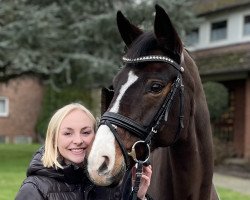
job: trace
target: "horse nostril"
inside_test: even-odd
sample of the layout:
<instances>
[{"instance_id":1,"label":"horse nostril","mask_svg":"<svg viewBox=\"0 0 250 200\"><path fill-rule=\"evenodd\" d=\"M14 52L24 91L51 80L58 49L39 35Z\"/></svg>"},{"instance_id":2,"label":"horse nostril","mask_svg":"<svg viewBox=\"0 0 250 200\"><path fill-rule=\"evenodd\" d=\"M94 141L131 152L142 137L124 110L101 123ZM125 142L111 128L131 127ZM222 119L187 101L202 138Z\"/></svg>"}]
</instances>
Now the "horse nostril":
<instances>
[{"instance_id":1,"label":"horse nostril","mask_svg":"<svg viewBox=\"0 0 250 200\"><path fill-rule=\"evenodd\" d=\"M99 173L97 174L101 175L105 175L105 174L107 171L109 163L109 159L108 156L103 156L104 160L101 166L99 167L98 171Z\"/></svg>"}]
</instances>

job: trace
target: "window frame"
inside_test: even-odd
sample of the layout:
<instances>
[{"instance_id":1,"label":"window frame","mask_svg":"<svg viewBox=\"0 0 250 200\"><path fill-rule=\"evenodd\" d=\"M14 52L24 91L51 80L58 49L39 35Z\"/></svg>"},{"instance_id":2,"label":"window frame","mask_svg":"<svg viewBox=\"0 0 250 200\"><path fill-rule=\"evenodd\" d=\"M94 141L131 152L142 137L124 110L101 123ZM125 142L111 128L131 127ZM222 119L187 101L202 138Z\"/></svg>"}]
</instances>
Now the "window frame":
<instances>
[{"instance_id":1,"label":"window frame","mask_svg":"<svg viewBox=\"0 0 250 200\"><path fill-rule=\"evenodd\" d=\"M4 103L4 112L1 112L0 110L0 117L8 117L9 115L9 99L8 98L4 96L0 96L0 101L3 101Z\"/></svg>"},{"instance_id":2,"label":"window frame","mask_svg":"<svg viewBox=\"0 0 250 200\"><path fill-rule=\"evenodd\" d=\"M224 19L222 20L211 22L210 27L210 41L211 43L223 41L227 40L228 36L228 19ZM212 32L216 29L212 28L214 27L212 26L217 24L219 26L220 23L225 23L225 37L216 39L214 38L213 37L213 33L215 32ZM220 29L219 27L217 30Z\"/></svg>"},{"instance_id":3,"label":"window frame","mask_svg":"<svg viewBox=\"0 0 250 200\"><path fill-rule=\"evenodd\" d=\"M249 32L247 34L246 29L246 24L249 24L247 25L250 27L250 14L246 14L244 15L243 16L243 21L242 34L244 38L245 36L247 36L245 37L250 36L250 28L249 28ZM249 22L247 23L246 22L246 18L248 17L249 18Z\"/></svg>"},{"instance_id":4,"label":"window frame","mask_svg":"<svg viewBox=\"0 0 250 200\"><path fill-rule=\"evenodd\" d=\"M186 38L186 42L187 46L197 46L200 42L200 29L201 28L197 27L193 29L188 33L187 32Z\"/></svg>"}]
</instances>

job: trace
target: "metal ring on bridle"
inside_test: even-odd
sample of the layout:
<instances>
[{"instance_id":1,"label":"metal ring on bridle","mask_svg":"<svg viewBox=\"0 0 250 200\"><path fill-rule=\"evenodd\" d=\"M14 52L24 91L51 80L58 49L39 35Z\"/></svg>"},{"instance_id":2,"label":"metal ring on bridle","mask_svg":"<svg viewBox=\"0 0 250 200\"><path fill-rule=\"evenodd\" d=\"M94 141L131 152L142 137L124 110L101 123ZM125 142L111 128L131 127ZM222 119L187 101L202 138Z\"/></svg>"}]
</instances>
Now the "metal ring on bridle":
<instances>
[{"instance_id":1,"label":"metal ring on bridle","mask_svg":"<svg viewBox=\"0 0 250 200\"><path fill-rule=\"evenodd\" d=\"M150 148L149 144L144 141L140 140L136 142L135 142L132 147L131 152L128 152L128 155L132 157L134 161L138 163L138 162L145 163L149 160L150 154ZM142 152L143 154L145 150L146 152L147 153L142 156L144 159L140 159L138 154L140 153L138 149L139 147L140 149L140 145L143 145L143 152Z\"/></svg>"}]
</instances>

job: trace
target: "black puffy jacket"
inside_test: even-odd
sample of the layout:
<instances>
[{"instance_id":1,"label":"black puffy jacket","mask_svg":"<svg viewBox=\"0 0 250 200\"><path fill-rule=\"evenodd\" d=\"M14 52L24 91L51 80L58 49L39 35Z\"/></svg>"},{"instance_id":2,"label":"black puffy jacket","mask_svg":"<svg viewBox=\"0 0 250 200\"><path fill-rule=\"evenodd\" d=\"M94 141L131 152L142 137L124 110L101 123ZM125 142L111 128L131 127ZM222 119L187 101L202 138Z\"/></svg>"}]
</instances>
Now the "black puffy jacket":
<instances>
[{"instance_id":1,"label":"black puffy jacket","mask_svg":"<svg viewBox=\"0 0 250 200\"><path fill-rule=\"evenodd\" d=\"M127 175L124 182L120 187L112 188L102 187L98 187L92 184L88 179L82 168L71 165L66 166L62 169L49 168L45 168L42 163L41 160L44 150L42 147L34 156L31 162L27 172L27 177L24 181L15 199L16 200L118 200L122 199L125 200L129 199L129 197L131 190L131 180L130 175Z\"/></svg>"}]
</instances>

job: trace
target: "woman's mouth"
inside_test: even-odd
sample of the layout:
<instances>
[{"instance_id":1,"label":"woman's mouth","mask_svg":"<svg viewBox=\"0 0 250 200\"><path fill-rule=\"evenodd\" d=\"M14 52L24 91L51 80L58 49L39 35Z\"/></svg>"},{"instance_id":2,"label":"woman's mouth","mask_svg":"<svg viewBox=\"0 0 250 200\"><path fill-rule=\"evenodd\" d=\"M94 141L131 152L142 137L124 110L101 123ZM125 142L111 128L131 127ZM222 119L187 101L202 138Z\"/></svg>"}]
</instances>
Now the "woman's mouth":
<instances>
[{"instance_id":1,"label":"woman's mouth","mask_svg":"<svg viewBox=\"0 0 250 200\"><path fill-rule=\"evenodd\" d=\"M69 149L72 153L78 155L78 154L82 154L85 150L85 148L73 148Z\"/></svg>"}]
</instances>

